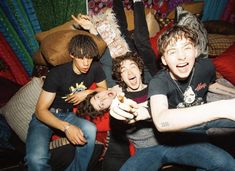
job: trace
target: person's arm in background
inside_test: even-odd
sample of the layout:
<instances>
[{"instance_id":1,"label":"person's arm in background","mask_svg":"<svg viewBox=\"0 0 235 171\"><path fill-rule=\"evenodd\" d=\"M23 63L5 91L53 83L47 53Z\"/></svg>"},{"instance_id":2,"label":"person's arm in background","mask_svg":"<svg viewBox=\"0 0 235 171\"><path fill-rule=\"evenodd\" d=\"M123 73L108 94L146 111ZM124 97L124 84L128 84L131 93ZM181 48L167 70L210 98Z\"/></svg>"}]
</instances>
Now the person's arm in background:
<instances>
[{"instance_id":1,"label":"person's arm in background","mask_svg":"<svg viewBox=\"0 0 235 171\"><path fill-rule=\"evenodd\" d=\"M223 95L227 95L233 97L235 97L235 88L226 86L221 84L217 82L215 83L210 85L209 87L209 91L215 93Z\"/></svg>"},{"instance_id":2,"label":"person's arm in background","mask_svg":"<svg viewBox=\"0 0 235 171\"><path fill-rule=\"evenodd\" d=\"M55 98L56 94L54 93L48 92L44 90L43 89L39 97L36 107L36 111L35 113L37 118L44 123L52 127L60 130L65 133L66 137L74 144L78 144L82 145L86 143L86 140L81 129L73 125L70 125L68 122L64 121L61 120L54 116L49 110L50 107ZM69 125L69 129L68 127Z\"/></svg>"},{"instance_id":3,"label":"person's arm in background","mask_svg":"<svg viewBox=\"0 0 235 171\"><path fill-rule=\"evenodd\" d=\"M143 60L145 65L148 69L151 76L154 76L160 68L159 68L156 58L157 60L157 56L156 56L154 51L151 46L150 42L148 26L147 23L146 18L144 5L142 1L136 1L138 2L134 2L134 22L135 26L134 33L134 40L136 48L138 52L138 53Z\"/></svg>"},{"instance_id":4,"label":"person's arm in background","mask_svg":"<svg viewBox=\"0 0 235 171\"><path fill-rule=\"evenodd\" d=\"M233 107L235 104L235 99L226 100L222 100L196 106L178 109L169 109L168 106L168 101L167 96L163 95L154 95L150 97L150 102L152 118L156 127L160 132L175 131L180 131L187 128L191 127L210 121L222 118L225 118L235 120L235 109L234 111Z\"/></svg>"},{"instance_id":5,"label":"person's arm in background","mask_svg":"<svg viewBox=\"0 0 235 171\"><path fill-rule=\"evenodd\" d=\"M124 9L123 2L119 0L113 0L113 6L112 8L115 15L115 17L121 33L121 35L125 40L129 47L130 51L134 52L135 51L136 51L135 45L133 39L131 38L131 34L128 30L128 26L126 17Z\"/></svg>"}]
</instances>

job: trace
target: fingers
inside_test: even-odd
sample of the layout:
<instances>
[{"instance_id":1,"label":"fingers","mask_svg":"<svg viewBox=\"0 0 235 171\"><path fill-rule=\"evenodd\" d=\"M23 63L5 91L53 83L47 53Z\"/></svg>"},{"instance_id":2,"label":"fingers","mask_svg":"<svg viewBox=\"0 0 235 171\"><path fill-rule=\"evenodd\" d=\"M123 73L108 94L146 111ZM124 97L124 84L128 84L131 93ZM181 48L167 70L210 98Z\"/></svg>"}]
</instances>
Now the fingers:
<instances>
[{"instance_id":1,"label":"fingers","mask_svg":"<svg viewBox=\"0 0 235 171\"><path fill-rule=\"evenodd\" d=\"M64 100L69 103L73 103L75 105L79 104L81 102L77 96L75 95L77 94L72 94L68 96L66 96L68 97Z\"/></svg>"},{"instance_id":2,"label":"fingers","mask_svg":"<svg viewBox=\"0 0 235 171\"><path fill-rule=\"evenodd\" d=\"M118 106L119 108L125 111L130 113L134 113L136 111L137 107L138 106L132 107L131 105L124 103L120 103Z\"/></svg>"},{"instance_id":3,"label":"fingers","mask_svg":"<svg viewBox=\"0 0 235 171\"><path fill-rule=\"evenodd\" d=\"M72 19L76 22L79 23L78 17L77 19L74 15L71 15Z\"/></svg>"},{"instance_id":4,"label":"fingers","mask_svg":"<svg viewBox=\"0 0 235 171\"><path fill-rule=\"evenodd\" d=\"M130 99L126 98L124 98L124 104L128 105L133 108L138 108L138 104L134 101Z\"/></svg>"},{"instance_id":5,"label":"fingers","mask_svg":"<svg viewBox=\"0 0 235 171\"><path fill-rule=\"evenodd\" d=\"M71 126L70 129L67 130L66 133L65 133L67 137L72 144L79 145L83 145L87 143L87 140L85 138L83 133L81 129L75 126Z\"/></svg>"},{"instance_id":6,"label":"fingers","mask_svg":"<svg viewBox=\"0 0 235 171\"><path fill-rule=\"evenodd\" d=\"M118 107L115 107L110 110L110 115L114 117L115 119L122 120L126 120L128 121L136 117L134 113L130 113L125 111L122 109Z\"/></svg>"},{"instance_id":7,"label":"fingers","mask_svg":"<svg viewBox=\"0 0 235 171\"><path fill-rule=\"evenodd\" d=\"M109 112L112 117L118 120L126 120L126 118L118 114L112 110L109 111L111 112Z\"/></svg>"},{"instance_id":8,"label":"fingers","mask_svg":"<svg viewBox=\"0 0 235 171\"><path fill-rule=\"evenodd\" d=\"M133 119L135 116L134 111L135 113L137 106L138 108L138 104L135 101L128 99L125 98L122 102L117 98L115 98L112 103L110 111L110 115L114 117L116 119L121 120L125 120L129 122L129 120Z\"/></svg>"}]
</instances>

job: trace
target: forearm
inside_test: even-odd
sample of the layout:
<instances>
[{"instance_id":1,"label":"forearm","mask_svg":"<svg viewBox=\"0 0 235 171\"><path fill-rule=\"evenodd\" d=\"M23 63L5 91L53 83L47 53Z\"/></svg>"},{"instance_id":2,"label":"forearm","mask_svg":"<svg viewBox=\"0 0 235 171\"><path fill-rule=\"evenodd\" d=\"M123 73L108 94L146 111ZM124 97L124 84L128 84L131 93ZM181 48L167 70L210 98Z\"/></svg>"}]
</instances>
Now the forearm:
<instances>
[{"instance_id":1,"label":"forearm","mask_svg":"<svg viewBox=\"0 0 235 171\"><path fill-rule=\"evenodd\" d=\"M36 117L45 124L50 126L51 127L58 129L64 132L66 126L70 124L69 123L61 120L54 116L53 113L52 113L48 110L40 110L36 111Z\"/></svg>"},{"instance_id":2,"label":"forearm","mask_svg":"<svg viewBox=\"0 0 235 171\"><path fill-rule=\"evenodd\" d=\"M167 109L157 114L154 110L152 113L153 120L157 128L160 132L174 131L178 131L194 126L210 121L222 118L225 118L234 120L235 118L235 113L233 109L232 111L232 104L230 101L224 100L223 101L219 101L206 104L198 106L190 107L182 109Z\"/></svg>"}]
</instances>

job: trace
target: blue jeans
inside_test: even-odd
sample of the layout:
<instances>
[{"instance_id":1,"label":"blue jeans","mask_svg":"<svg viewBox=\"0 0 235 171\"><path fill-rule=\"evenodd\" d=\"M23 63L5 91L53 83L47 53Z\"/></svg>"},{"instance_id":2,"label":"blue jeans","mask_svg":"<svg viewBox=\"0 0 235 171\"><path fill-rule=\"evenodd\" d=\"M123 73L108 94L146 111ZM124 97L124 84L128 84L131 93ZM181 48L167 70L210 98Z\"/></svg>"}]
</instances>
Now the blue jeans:
<instances>
[{"instance_id":1,"label":"blue jeans","mask_svg":"<svg viewBox=\"0 0 235 171\"><path fill-rule=\"evenodd\" d=\"M187 144L179 146L173 146L159 145L151 147L146 148L136 149L135 155L128 159L126 163L122 167L119 171L156 171L161 168L165 164L179 164L191 166L196 167L198 171L204 171L202 170L211 171L233 171L235 167L235 161L232 156L223 150L211 144L207 143L196 143L192 144Z\"/></svg>"},{"instance_id":2,"label":"blue jeans","mask_svg":"<svg viewBox=\"0 0 235 171\"><path fill-rule=\"evenodd\" d=\"M233 171L235 167L235 161L231 155L226 152L222 149L211 144L203 142L204 143L193 143L175 146L159 145L151 147L145 148L136 149L135 155L130 158L122 167L120 171L146 171L144 170L152 171L156 171L161 168L165 164L179 164L191 166L196 167L198 171L204 171L202 170L213 171ZM235 122L231 120L227 119L220 119L212 121L200 125L189 128L183 131L189 133L199 133L206 134L208 129L213 128L235 128Z\"/></svg>"},{"instance_id":3,"label":"blue jeans","mask_svg":"<svg viewBox=\"0 0 235 171\"><path fill-rule=\"evenodd\" d=\"M227 119L219 119L211 121L210 121L203 124L186 129L185 128L185 132L189 132L194 133L192 132L199 133L207 133L209 129L218 128L235 128L235 121Z\"/></svg>"},{"instance_id":4,"label":"blue jeans","mask_svg":"<svg viewBox=\"0 0 235 171\"><path fill-rule=\"evenodd\" d=\"M53 132L52 128L49 127L43 123L38 120L34 114L29 126L27 138L26 143L26 164L28 168L28 171L47 171L52 170L50 165L48 164L49 158L50 160L49 143L50 139ZM87 144L83 145L76 145L75 156L73 160L66 170L79 171L86 171L91 157L94 149L96 134L96 128L94 124L84 119L78 117L73 113L54 113L54 115L60 119L68 122L80 128L83 132L87 140ZM66 157L65 155L60 157Z\"/></svg>"}]
</instances>

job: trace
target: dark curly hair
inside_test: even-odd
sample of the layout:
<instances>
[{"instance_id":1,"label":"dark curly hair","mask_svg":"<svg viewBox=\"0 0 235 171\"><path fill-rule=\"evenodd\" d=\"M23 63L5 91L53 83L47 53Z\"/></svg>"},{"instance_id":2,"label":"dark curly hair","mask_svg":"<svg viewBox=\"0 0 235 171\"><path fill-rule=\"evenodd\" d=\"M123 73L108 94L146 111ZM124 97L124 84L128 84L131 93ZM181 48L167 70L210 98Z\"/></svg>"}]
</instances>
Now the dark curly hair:
<instances>
[{"instance_id":1,"label":"dark curly hair","mask_svg":"<svg viewBox=\"0 0 235 171\"><path fill-rule=\"evenodd\" d=\"M113 58L112 70L112 74L113 78L117 80L118 85L119 85L124 89L128 88L127 87L127 86L123 80L121 78L121 65L124 60L130 60L135 62L140 70L141 71L143 72L144 67L144 63L142 59L137 53L131 52L127 52L126 54L115 58L114 60ZM141 76L142 78L142 82L143 80L143 74Z\"/></svg>"},{"instance_id":2,"label":"dark curly hair","mask_svg":"<svg viewBox=\"0 0 235 171\"><path fill-rule=\"evenodd\" d=\"M82 58L84 57L98 59L99 57L99 52L98 47L93 38L87 35L80 34L73 36L68 45L68 50L69 54L70 54L77 58Z\"/></svg>"},{"instance_id":3,"label":"dark curly hair","mask_svg":"<svg viewBox=\"0 0 235 171\"><path fill-rule=\"evenodd\" d=\"M176 25L168 29L164 32L162 33L157 42L158 46L159 55L163 55L165 51L166 48L170 43L175 42L179 39L185 38L190 40L193 44L195 46L197 46L199 41L199 39L197 33L195 32L187 26L180 26Z\"/></svg>"},{"instance_id":4,"label":"dark curly hair","mask_svg":"<svg viewBox=\"0 0 235 171\"><path fill-rule=\"evenodd\" d=\"M87 115L91 117L93 119L104 114L104 113L108 111L108 109L100 111L98 111L94 108L90 102L91 98L97 94L97 92L94 92L90 94L85 98L85 100L79 103L77 107L77 109L78 109L76 113L79 115L83 116L87 116Z\"/></svg>"}]
</instances>

